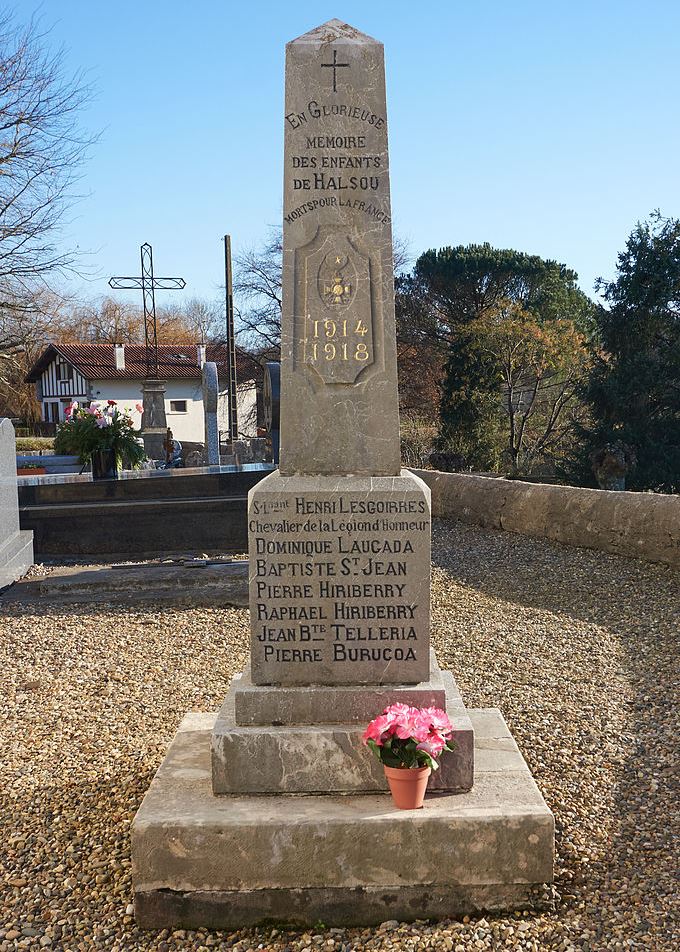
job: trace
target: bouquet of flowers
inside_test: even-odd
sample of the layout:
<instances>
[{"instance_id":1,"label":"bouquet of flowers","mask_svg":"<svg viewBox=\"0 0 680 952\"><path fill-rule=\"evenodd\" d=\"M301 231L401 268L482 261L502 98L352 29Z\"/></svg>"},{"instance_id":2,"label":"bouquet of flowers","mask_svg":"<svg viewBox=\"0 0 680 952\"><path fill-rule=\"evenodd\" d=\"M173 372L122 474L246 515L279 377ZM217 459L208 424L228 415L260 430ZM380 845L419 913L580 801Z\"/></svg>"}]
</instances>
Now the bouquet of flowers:
<instances>
[{"instance_id":1,"label":"bouquet of flowers","mask_svg":"<svg viewBox=\"0 0 680 952\"><path fill-rule=\"evenodd\" d=\"M437 708L415 708L402 703L394 703L386 708L383 713L370 722L363 736L363 741L387 768L416 768L427 767L438 770L438 759L443 752L454 750L456 745L452 738L454 729L445 711Z\"/></svg>"},{"instance_id":2,"label":"bouquet of flowers","mask_svg":"<svg viewBox=\"0 0 680 952\"><path fill-rule=\"evenodd\" d=\"M95 454L102 451L110 451L114 453L117 466L121 467L124 459L132 468L138 466L145 457L145 452L134 431L134 425L130 408L120 408L115 400L93 401L87 406L80 407L75 401L65 408L65 420L58 426L55 441L55 452L77 455L82 463L90 462ZM142 406L138 403L135 408L141 413Z\"/></svg>"}]
</instances>

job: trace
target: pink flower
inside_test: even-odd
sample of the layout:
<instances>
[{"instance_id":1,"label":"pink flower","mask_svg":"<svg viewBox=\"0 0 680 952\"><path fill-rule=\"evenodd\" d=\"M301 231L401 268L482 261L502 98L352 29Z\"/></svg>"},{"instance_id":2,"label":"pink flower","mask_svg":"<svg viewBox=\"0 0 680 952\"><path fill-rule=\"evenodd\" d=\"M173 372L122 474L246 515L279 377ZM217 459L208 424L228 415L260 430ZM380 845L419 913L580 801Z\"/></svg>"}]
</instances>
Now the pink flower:
<instances>
[{"instance_id":1,"label":"pink flower","mask_svg":"<svg viewBox=\"0 0 680 952\"><path fill-rule=\"evenodd\" d=\"M363 735L362 740L365 745L368 740L374 740L380 747L383 742L383 736L392 732L390 730L391 724L386 714L383 714L371 721L367 727Z\"/></svg>"},{"instance_id":2,"label":"pink flower","mask_svg":"<svg viewBox=\"0 0 680 952\"><path fill-rule=\"evenodd\" d=\"M143 412L143 405L140 403L136 403L135 407L138 413L142 414Z\"/></svg>"},{"instance_id":3,"label":"pink flower","mask_svg":"<svg viewBox=\"0 0 680 952\"><path fill-rule=\"evenodd\" d=\"M401 714L396 722L395 733L398 738L405 740L416 736L418 720L418 711L414 708L409 708L408 711Z\"/></svg>"},{"instance_id":4,"label":"pink flower","mask_svg":"<svg viewBox=\"0 0 680 952\"><path fill-rule=\"evenodd\" d=\"M423 708L421 712L423 716L429 719L431 725L436 731L440 731L444 733L448 733L452 731L453 727L445 711L433 707L431 708Z\"/></svg>"},{"instance_id":5,"label":"pink flower","mask_svg":"<svg viewBox=\"0 0 680 952\"><path fill-rule=\"evenodd\" d=\"M441 754L446 745L444 740L438 735L433 735L417 745L417 750L423 750L435 759Z\"/></svg>"},{"instance_id":6,"label":"pink flower","mask_svg":"<svg viewBox=\"0 0 680 952\"><path fill-rule=\"evenodd\" d=\"M392 720L395 720L402 716L407 715L415 709L401 702L396 702L384 709L384 714L391 717Z\"/></svg>"},{"instance_id":7,"label":"pink flower","mask_svg":"<svg viewBox=\"0 0 680 952\"><path fill-rule=\"evenodd\" d=\"M413 735L418 742L423 742L429 739L431 732L431 721L425 710L419 710L415 719Z\"/></svg>"}]
</instances>

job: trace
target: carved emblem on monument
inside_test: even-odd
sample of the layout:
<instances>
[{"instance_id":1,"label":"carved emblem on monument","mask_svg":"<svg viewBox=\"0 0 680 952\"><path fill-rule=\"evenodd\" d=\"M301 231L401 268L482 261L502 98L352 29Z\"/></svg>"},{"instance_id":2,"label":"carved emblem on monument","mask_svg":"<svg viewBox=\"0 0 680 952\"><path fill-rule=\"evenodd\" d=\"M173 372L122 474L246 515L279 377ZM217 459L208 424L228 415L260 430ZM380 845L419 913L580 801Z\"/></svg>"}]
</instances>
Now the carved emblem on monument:
<instances>
[{"instance_id":1,"label":"carved emblem on monument","mask_svg":"<svg viewBox=\"0 0 680 952\"><path fill-rule=\"evenodd\" d=\"M353 384L364 369L375 363L372 293L371 295L372 265L369 256L362 251L355 239L328 226L321 226L311 242L297 250L295 264L296 306L298 325L297 361L312 367L326 384Z\"/></svg>"},{"instance_id":2,"label":"carved emblem on monument","mask_svg":"<svg viewBox=\"0 0 680 952\"><path fill-rule=\"evenodd\" d=\"M323 260L319 273L319 292L325 305L331 308L348 306L351 302L355 288L350 279L350 275L354 278L354 269L349 256L331 252Z\"/></svg>"}]
</instances>

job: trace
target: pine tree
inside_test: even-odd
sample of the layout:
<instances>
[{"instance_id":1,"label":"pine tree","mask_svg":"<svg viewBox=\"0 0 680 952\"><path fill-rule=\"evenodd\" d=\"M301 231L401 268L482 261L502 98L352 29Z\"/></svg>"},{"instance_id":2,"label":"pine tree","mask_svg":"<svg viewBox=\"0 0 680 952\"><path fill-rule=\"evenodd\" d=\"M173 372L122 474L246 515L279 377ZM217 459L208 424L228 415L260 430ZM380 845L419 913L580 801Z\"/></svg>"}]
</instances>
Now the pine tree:
<instances>
[{"instance_id":1,"label":"pine tree","mask_svg":"<svg viewBox=\"0 0 680 952\"><path fill-rule=\"evenodd\" d=\"M680 492L680 219L664 218L657 210L648 221L638 224L627 240L626 249L618 257L618 275L613 282L597 282L609 307L598 307L596 318L601 350L592 372L585 396L591 408L594 424L583 434L584 444L579 461L582 480L592 483L590 459L606 445L616 442L629 446L637 460L626 481L626 489Z\"/></svg>"}]
</instances>

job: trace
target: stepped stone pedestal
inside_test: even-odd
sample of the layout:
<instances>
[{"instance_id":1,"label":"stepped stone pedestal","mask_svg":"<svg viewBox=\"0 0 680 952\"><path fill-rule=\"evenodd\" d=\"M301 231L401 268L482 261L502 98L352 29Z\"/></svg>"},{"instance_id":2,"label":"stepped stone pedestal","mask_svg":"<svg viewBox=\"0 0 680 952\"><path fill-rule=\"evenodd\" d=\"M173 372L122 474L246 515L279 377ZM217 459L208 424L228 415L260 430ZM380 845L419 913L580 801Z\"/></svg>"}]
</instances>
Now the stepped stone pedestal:
<instances>
[{"instance_id":1,"label":"stepped stone pedestal","mask_svg":"<svg viewBox=\"0 0 680 952\"><path fill-rule=\"evenodd\" d=\"M472 789L474 772L474 736L471 723L451 673L439 671L433 654L429 681L411 685L318 687L273 689L253 686L247 672L234 680L216 720L211 742L213 790L215 794L265 794L362 793L388 790L382 766L361 741L366 724L389 704L398 701L420 707L432 706L446 710L455 728L456 750L442 758L441 767L430 779L429 789L460 793ZM277 715L267 724L254 724L270 714Z\"/></svg>"},{"instance_id":2,"label":"stepped stone pedestal","mask_svg":"<svg viewBox=\"0 0 680 952\"><path fill-rule=\"evenodd\" d=\"M542 885L552 880L554 821L498 710L469 710L475 741L475 785L469 793L428 793L422 811L396 810L388 794L301 796L214 795L211 782L211 738L216 722L215 714L190 714L185 717L134 821L132 846L136 920L142 928L183 927L234 928L271 922L310 927L319 921L336 926L379 923L387 919L445 918L506 909L541 909L549 905L549 891Z\"/></svg>"}]
</instances>

